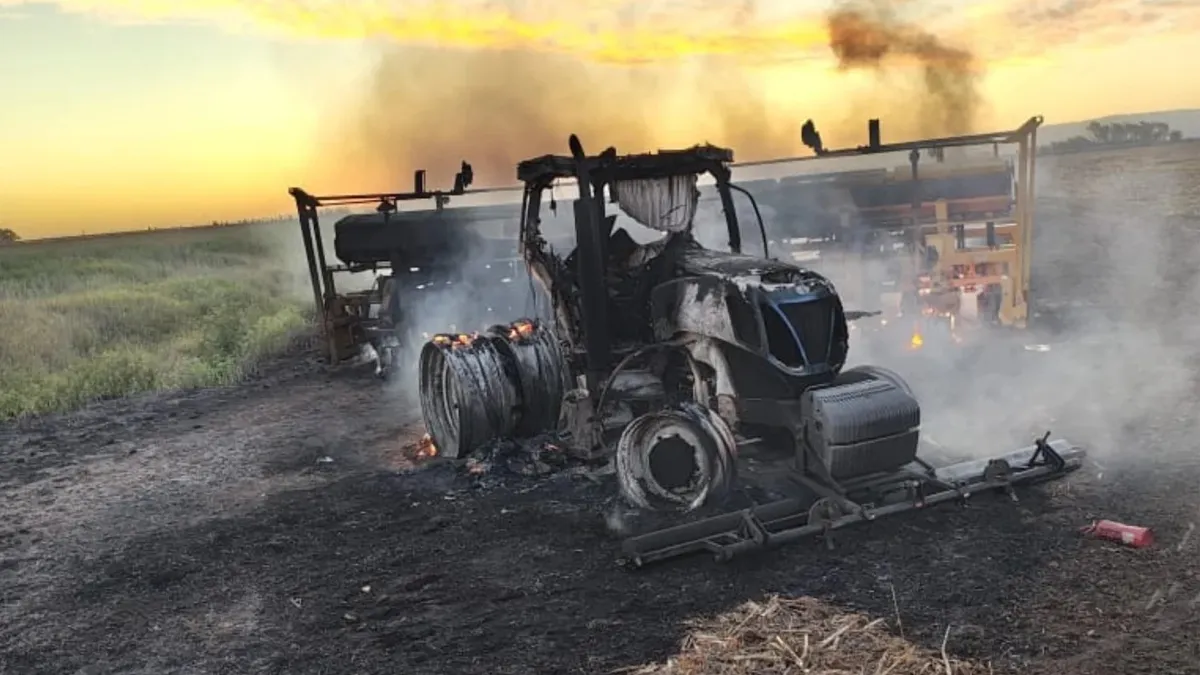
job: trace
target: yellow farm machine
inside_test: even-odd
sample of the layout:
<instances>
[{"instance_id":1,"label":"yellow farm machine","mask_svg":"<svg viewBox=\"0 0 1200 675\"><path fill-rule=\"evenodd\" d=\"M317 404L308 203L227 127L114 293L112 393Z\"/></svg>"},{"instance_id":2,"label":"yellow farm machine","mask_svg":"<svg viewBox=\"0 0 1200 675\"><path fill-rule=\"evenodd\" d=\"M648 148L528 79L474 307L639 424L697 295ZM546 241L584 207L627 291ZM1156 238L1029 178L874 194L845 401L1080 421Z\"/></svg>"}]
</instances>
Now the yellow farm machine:
<instances>
[{"instance_id":1,"label":"yellow farm machine","mask_svg":"<svg viewBox=\"0 0 1200 675\"><path fill-rule=\"evenodd\" d=\"M878 121L870 122L868 145L838 152L819 148L814 156L738 165L787 167L787 176L740 182L771 215L771 228L779 253L835 279L843 296L881 312L878 317L857 326L867 332L892 327L888 344L920 348L931 335L943 350L982 330L998 328L1025 329L1031 321L1030 272L1033 233L1036 135L1043 118L1035 116L1015 130L883 145L880 141ZM862 158L865 152L875 159L872 168L834 172L799 172L807 165Z\"/></svg>"}]
</instances>

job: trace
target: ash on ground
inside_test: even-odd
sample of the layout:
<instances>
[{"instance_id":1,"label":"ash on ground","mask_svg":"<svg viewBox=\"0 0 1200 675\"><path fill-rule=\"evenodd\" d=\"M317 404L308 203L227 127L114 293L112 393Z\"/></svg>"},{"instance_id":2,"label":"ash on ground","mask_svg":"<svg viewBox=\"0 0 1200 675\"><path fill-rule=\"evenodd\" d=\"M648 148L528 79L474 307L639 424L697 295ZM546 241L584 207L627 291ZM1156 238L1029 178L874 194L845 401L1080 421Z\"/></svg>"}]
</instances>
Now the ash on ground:
<instances>
[{"instance_id":1,"label":"ash on ground","mask_svg":"<svg viewBox=\"0 0 1200 675\"><path fill-rule=\"evenodd\" d=\"M532 438L516 440L498 440L473 453L463 463L462 470L482 480L492 477L506 476L540 477L557 473L573 468L585 468L587 464L570 456L561 434L547 433Z\"/></svg>"},{"instance_id":2,"label":"ash on ground","mask_svg":"<svg viewBox=\"0 0 1200 675\"><path fill-rule=\"evenodd\" d=\"M514 478L542 478L566 472L575 475L599 476L605 473L604 463L588 462L570 455L563 434L548 432L531 438L495 440L464 458L442 458L427 434L407 453L413 465L408 471L417 471L435 466L452 467L456 474L467 477L476 485L484 487L503 484Z\"/></svg>"},{"instance_id":3,"label":"ash on ground","mask_svg":"<svg viewBox=\"0 0 1200 675\"><path fill-rule=\"evenodd\" d=\"M404 472L437 468L440 476L452 471L454 479L446 485L447 494L484 490L514 488L531 480L536 483L561 478L576 487L563 486L590 504L596 510L609 534L623 537L699 520L723 513L750 508L797 495L789 464L776 458L747 457L741 468L734 489L692 510L643 510L629 504L621 497L612 458L582 460L568 451L568 439L563 432L547 432L532 438L496 440L464 458L443 458L427 434L407 452L412 465Z\"/></svg>"}]
</instances>

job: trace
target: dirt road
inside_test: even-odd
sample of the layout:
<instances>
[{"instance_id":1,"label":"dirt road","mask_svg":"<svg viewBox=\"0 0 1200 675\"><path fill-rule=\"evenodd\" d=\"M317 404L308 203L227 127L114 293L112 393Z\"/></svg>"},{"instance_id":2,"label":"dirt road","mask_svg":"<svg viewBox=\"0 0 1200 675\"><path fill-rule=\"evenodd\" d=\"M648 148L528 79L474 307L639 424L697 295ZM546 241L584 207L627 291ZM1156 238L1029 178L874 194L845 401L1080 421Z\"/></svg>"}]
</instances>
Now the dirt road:
<instances>
[{"instance_id":1,"label":"dirt road","mask_svg":"<svg viewBox=\"0 0 1200 675\"><path fill-rule=\"evenodd\" d=\"M331 375L305 361L294 361L270 379L227 390L106 404L84 412L0 429L0 466L5 514L0 533L0 673L598 673L669 656L690 617L714 613L770 591L813 595L900 621L908 638L937 645L950 625L949 649L959 655L997 659L997 671L1077 673L1200 673L1196 607L1200 585L1195 548L1179 545L1195 518L1197 465L1165 475L1110 466L1111 481L1092 466L1066 482L1023 492L1019 505L997 498L879 523L841 536L836 552L800 545L722 567L700 558L633 573L615 566L615 543L604 530L600 506L611 488L564 475L476 489L470 479L443 465L408 474L397 472L422 429L395 402L381 401L370 375ZM1139 552L1082 539L1075 528L1101 516L1158 526L1160 546Z\"/></svg>"}]
</instances>

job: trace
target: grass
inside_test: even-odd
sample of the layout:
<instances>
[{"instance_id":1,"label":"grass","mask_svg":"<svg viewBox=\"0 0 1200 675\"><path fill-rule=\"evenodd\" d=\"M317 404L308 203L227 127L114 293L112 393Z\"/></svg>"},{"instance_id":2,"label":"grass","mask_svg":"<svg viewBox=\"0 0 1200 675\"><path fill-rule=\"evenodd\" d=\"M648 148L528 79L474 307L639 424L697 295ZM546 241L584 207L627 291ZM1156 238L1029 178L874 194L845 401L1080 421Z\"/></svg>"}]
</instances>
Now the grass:
<instances>
[{"instance_id":1,"label":"grass","mask_svg":"<svg viewBox=\"0 0 1200 675\"><path fill-rule=\"evenodd\" d=\"M290 243L296 231L285 222L256 225L12 245L0 248L0 419L73 409L93 401L158 390L230 384L246 376L263 357L279 351L311 323L311 294L306 295L303 258Z\"/></svg>"},{"instance_id":2,"label":"grass","mask_svg":"<svg viewBox=\"0 0 1200 675\"><path fill-rule=\"evenodd\" d=\"M904 639L899 614L894 618L901 637L882 619L871 620L863 614L845 612L812 597L786 598L775 595L760 603L751 601L715 618L692 622L679 654L665 662L626 670L631 675L737 675L791 673L868 673L898 675L983 675L992 671L989 665L951 658L946 651L952 628L947 626L939 650L920 647Z\"/></svg>"}]
</instances>

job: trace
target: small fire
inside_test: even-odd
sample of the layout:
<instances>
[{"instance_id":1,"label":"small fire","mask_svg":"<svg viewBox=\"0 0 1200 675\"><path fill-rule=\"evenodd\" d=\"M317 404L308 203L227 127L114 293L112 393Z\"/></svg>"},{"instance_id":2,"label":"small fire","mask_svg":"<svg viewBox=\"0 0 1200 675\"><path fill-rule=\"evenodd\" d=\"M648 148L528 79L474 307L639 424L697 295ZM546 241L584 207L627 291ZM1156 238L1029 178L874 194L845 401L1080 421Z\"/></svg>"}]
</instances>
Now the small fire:
<instances>
[{"instance_id":1,"label":"small fire","mask_svg":"<svg viewBox=\"0 0 1200 675\"><path fill-rule=\"evenodd\" d=\"M415 459L430 459L438 456L438 449L432 440L430 435L426 432L419 442L415 454Z\"/></svg>"},{"instance_id":2,"label":"small fire","mask_svg":"<svg viewBox=\"0 0 1200 675\"><path fill-rule=\"evenodd\" d=\"M915 331L912 336L910 342L910 348L915 350L921 348L924 343L923 338L919 332Z\"/></svg>"},{"instance_id":3,"label":"small fire","mask_svg":"<svg viewBox=\"0 0 1200 675\"><path fill-rule=\"evenodd\" d=\"M509 334L509 338L513 340L521 339L532 335L535 329L534 324L529 321L523 320L521 321L513 322L510 327Z\"/></svg>"},{"instance_id":4,"label":"small fire","mask_svg":"<svg viewBox=\"0 0 1200 675\"><path fill-rule=\"evenodd\" d=\"M445 334L434 335L431 341L435 344L440 346L452 348L459 348L471 346L476 339L476 335L460 334L455 335Z\"/></svg>"}]
</instances>

